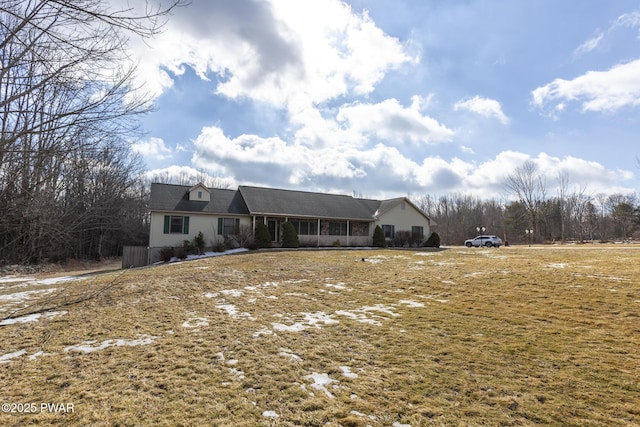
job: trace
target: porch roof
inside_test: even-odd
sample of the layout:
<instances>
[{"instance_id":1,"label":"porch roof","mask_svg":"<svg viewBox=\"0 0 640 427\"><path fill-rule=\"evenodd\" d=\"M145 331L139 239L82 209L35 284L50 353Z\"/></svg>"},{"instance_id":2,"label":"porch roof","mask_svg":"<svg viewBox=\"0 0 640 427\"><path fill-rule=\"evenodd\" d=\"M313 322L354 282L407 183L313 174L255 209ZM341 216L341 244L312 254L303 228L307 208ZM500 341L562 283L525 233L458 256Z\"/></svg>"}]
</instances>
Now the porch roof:
<instances>
[{"instance_id":1,"label":"porch roof","mask_svg":"<svg viewBox=\"0 0 640 427\"><path fill-rule=\"evenodd\" d=\"M373 214L381 203L374 200L357 199L350 196L290 190L245 186L240 186L239 190L251 215L296 217L305 218L325 218L367 221L374 221Z\"/></svg>"}]
</instances>

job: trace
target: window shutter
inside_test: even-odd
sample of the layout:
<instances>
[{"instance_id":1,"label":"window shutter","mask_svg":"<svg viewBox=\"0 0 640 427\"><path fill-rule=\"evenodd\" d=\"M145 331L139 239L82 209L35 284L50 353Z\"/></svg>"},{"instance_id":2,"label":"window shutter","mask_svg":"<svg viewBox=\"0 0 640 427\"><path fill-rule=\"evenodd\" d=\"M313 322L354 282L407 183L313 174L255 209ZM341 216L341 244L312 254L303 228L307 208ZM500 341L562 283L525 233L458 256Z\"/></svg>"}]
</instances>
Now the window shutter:
<instances>
[{"instance_id":1,"label":"window shutter","mask_svg":"<svg viewBox=\"0 0 640 427\"><path fill-rule=\"evenodd\" d=\"M164 234L168 234L170 230L170 217L169 215L165 215L164 218Z\"/></svg>"},{"instance_id":2,"label":"window shutter","mask_svg":"<svg viewBox=\"0 0 640 427\"><path fill-rule=\"evenodd\" d=\"M189 234L189 216L185 216L183 220L183 233L185 234Z\"/></svg>"},{"instance_id":3,"label":"window shutter","mask_svg":"<svg viewBox=\"0 0 640 427\"><path fill-rule=\"evenodd\" d=\"M241 219L237 218L235 220L235 228L234 233L239 233L240 225L240 220Z\"/></svg>"},{"instance_id":4,"label":"window shutter","mask_svg":"<svg viewBox=\"0 0 640 427\"><path fill-rule=\"evenodd\" d=\"M218 235L222 235L223 233L223 218L218 218Z\"/></svg>"}]
</instances>

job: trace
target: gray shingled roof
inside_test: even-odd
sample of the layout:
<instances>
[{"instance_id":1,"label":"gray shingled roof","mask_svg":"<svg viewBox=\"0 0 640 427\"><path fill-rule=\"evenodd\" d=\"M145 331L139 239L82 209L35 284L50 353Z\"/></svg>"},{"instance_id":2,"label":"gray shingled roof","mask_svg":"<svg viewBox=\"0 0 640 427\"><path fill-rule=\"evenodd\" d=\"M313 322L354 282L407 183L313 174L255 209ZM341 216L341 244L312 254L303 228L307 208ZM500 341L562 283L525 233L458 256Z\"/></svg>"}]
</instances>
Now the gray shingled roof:
<instances>
[{"instance_id":1,"label":"gray shingled roof","mask_svg":"<svg viewBox=\"0 0 640 427\"><path fill-rule=\"evenodd\" d=\"M306 217L362 220L373 221L373 214L381 202L372 200L356 199L351 196L278 189L244 186L240 186L239 191L242 195L252 215L284 215L292 217Z\"/></svg>"},{"instance_id":2,"label":"gray shingled roof","mask_svg":"<svg viewBox=\"0 0 640 427\"><path fill-rule=\"evenodd\" d=\"M381 215L407 199L399 198L381 201L377 200L354 198L350 196L246 186L241 186L236 190L210 188L211 202L188 200L189 186L168 184L152 183L151 187L150 210L157 211L198 212L224 214L257 215L341 219L372 221L375 214Z\"/></svg>"},{"instance_id":3,"label":"gray shingled roof","mask_svg":"<svg viewBox=\"0 0 640 427\"><path fill-rule=\"evenodd\" d=\"M151 187L150 210L159 211L203 212L208 213L233 214L239 214L248 215L249 212L241 196L237 190L223 189L210 189L211 201L196 201L188 199L188 192L191 187L187 186L168 184L152 183Z\"/></svg>"}]
</instances>

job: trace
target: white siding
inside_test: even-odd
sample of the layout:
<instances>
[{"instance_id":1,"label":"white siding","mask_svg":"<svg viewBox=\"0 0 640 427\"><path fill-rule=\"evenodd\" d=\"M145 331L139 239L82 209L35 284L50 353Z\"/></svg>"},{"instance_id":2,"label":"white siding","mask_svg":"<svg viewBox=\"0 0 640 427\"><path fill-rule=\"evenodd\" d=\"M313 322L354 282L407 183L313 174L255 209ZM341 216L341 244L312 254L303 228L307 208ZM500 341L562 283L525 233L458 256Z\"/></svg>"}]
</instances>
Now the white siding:
<instances>
[{"instance_id":1,"label":"white siding","mask_svg":"<svg viewBox=\"0 0 640 427\"><path fill-rule=\"evenodd\" d=\"M379 216L376 225L394 225L396 233L400 231L406 231L411 232L413 226L422 226L425 240L430 236L431 232L429 221L425 216L413 207L410 203L406 202L401 202L390 210ZM404 210L401 206L404 203Z\"/></svg>"},{"instance_id":2,"label":"white siding","mask_svg":"<svg viewBox=\"0 0 640 427\"><path fill-rule=\"evenodd\" d=\"M182 246L184 240L188 240L192 241L199 232L203 233L206 246L211 246L217 239L222 237L217 235L219 215L191 213L169 212L151 212L151 225L149 246L153 247ZM164 234L164 219L165 215L174 216L189 216L189 230L188 234ZM251 226L251 220L249 216L235 215L226 215L222 217L233 218L240 218L240 225Z\"/></svg>"}]
</instances>

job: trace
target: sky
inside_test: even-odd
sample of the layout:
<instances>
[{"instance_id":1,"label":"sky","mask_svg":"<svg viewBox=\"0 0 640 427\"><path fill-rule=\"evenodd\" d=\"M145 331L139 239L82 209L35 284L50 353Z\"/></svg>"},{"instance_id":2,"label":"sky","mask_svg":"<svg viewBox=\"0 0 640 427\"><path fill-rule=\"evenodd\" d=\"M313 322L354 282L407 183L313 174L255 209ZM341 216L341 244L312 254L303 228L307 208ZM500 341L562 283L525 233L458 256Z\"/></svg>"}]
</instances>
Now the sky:
<instances>
[{"instance_id":1,"label":"sky","mask_svg":"<svg viewBox=\"0 0 640 427\"><path fill-rule=\"evenodd\" d=\"M190 5L175 10L159 37L145 42L130 40L131 57L138 63L138 78L153 96L154 111L141 119L145 135L131 143L134 151L142 155L151 176L164 172L196 175L200 169L232 186L247 185L349 194L375 198L463 193L483 198L510 199L504 179L526 160L535 162L551 197L556 193L559 173L569 177L569 191L591 195L640 192L640 3L636 0L561 2L554 0L523 1L519 0L313 0L192 0Z\"/></svg>"}]
</instances>

